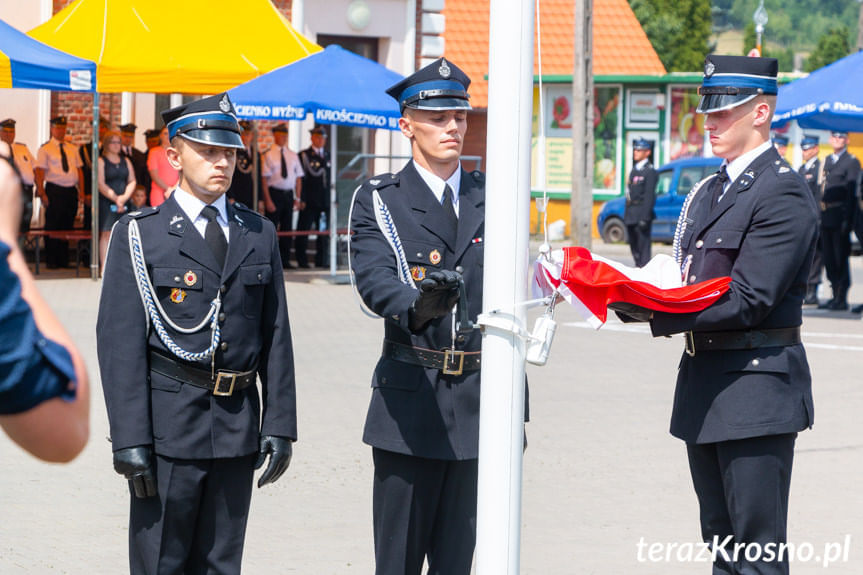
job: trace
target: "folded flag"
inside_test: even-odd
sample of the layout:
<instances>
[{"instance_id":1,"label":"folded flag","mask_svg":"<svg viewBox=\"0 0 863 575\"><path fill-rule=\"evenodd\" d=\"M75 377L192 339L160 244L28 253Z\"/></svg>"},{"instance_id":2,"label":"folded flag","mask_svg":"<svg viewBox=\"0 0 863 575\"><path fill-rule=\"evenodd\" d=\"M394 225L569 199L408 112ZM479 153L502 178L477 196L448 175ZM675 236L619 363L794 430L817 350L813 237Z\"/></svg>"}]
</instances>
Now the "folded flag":
<instances>
[{"instance_id":1,"label":"folded flag","mask_svg":"<svg viewBox=\"0 0 863 575\"><path fill-rule=\"evenodd\" d=\"M700 311L714 303L729 287L731 277L722 277L684 286L678 264L669 255L661 254L654 257L642 268L629 267L594 254L582 247L566 247L551 253L551 260L541 257L536 261L533 285L534 297L547 297L557 290L596 330L606 322L608 303L624 302L651 310L675 313L686 313Z\"/></svg>"}]
</instances>

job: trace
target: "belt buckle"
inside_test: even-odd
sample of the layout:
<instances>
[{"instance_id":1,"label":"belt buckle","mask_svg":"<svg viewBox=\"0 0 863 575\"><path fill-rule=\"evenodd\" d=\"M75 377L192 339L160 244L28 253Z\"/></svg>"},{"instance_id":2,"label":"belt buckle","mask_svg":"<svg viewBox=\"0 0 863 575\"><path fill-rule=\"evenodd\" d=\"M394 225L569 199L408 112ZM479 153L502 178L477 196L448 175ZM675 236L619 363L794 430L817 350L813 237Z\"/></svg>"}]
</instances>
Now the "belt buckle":
<instances>
[{"instance_id":1,"label":"belt buckle","mask_svg":"<svg viewBox=\"0 0 863 575\"><path fill-rule=\"evenodd\" d=\"M448 375L460 375L463 373L464 355L464 351L449 349L444 349L444 364L442 373Z\"/></svg>"},{"instance_id":2,"label":"belt buckle","mask_svg":"<svg viewBox=\"0 0 863 575\"><path fill-rule=\"evenodd\" d=\"M696 353L694 339L694 335L692 331L686 331L685 334L685 351L690 357L694 357Z\"/></svg>"},{"instance_id":3,"label":"belt buckle","mask_svg":"<svg viewBox=\"0 0 863 575\"><path fill-rule=\"evenodd\" d=\"M220 371L218 373L213 391L213 395L218 396L231 396L236 382L237 373L232 373ZM228 384L223 383L223 379L226 380L230 379L230 383L226 392L223 386Z\"/></svg>"}]
</instances>

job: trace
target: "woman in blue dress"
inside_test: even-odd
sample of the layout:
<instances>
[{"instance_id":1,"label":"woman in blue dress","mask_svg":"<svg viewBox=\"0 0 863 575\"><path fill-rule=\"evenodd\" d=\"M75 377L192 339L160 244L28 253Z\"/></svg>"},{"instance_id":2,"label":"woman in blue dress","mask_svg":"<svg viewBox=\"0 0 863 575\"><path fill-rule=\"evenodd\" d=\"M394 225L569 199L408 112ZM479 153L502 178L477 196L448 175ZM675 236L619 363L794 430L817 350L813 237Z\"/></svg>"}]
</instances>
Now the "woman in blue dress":
<instances>
[{"instance_id":1,"label":"woman in blue dress","mask_svg":"<svg viewBox=\"0 0 863 575\"><path fill-rule=\"evenodd\" d=\"M119 132L109 130L105 135L103 141L103 151L98 161L98 183L100 195L99 199L100 263L104 262L111 230L114 224L126 210L126 206L135 190L136 182L134 170L129 159L121 154L121 138Z\"/></svg>"}]
</instances>

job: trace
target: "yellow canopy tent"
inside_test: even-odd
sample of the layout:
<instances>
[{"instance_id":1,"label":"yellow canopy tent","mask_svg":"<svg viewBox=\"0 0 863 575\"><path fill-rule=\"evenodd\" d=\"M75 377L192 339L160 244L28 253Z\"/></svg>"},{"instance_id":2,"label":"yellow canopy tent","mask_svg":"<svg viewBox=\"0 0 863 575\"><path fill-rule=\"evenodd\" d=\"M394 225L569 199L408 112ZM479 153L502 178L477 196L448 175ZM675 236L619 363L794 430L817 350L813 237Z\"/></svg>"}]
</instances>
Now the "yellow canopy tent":
<instances>
[{"instance_id":1,"label":"yellow canopy tent","mask_svg":"<svg viewBox=\"0 0 863 575\"><path fill-rule=\"evenodd\" d=\"M96 89L93 106L93 134L98 130L99 93L129 92L211 94L223 91L323 49L299 34L268 0L80 0L76 0L28 34L46 45L96 63ZM94 280L98 278L98 214L97 163L93 162L91 275ZM92 157L98 156L98 143L94 137Z\"/></svg>"},{"instance_id":2,"label":"yellow canopy tent","mask_svg":"<svg viewBox=\"0 0 863 575\"><path fill-rule=\"evenodd\" d=\"M61 51L96 62L97 92L212 93L223 91L322 49L296 31L268 0L92 0L76 0L43 24L27 33L32 37Z\"/></svg>"}]
</instances>

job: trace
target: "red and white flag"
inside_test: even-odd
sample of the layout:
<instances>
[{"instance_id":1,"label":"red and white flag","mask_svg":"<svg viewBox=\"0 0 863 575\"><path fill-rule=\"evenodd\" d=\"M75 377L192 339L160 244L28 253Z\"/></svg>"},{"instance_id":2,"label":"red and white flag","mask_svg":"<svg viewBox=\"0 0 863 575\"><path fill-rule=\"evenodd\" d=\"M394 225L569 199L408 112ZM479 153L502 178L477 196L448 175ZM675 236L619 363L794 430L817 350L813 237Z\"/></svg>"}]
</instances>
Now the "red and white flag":
<instances>
[{"instance_id":1,"label":"red and white flag","mask_svg":"<svg viewBox=\"0 0 863 575\"><path fill-rule=\"evenodd\" d=\"M533 290L535 297L546 297L556 291L574 307L596 330L606 322L608 303L625 302L647 309L673 313L687 313L703 310L715 302L729 287L730 277L717 278L691 285L683 285L679 266L670 256L663 254L656 255L642 268L629 267L594 254L582 247L566 247L551 253L551 261L541 256L535 264Z\"/></svg>"}]
</instances>

